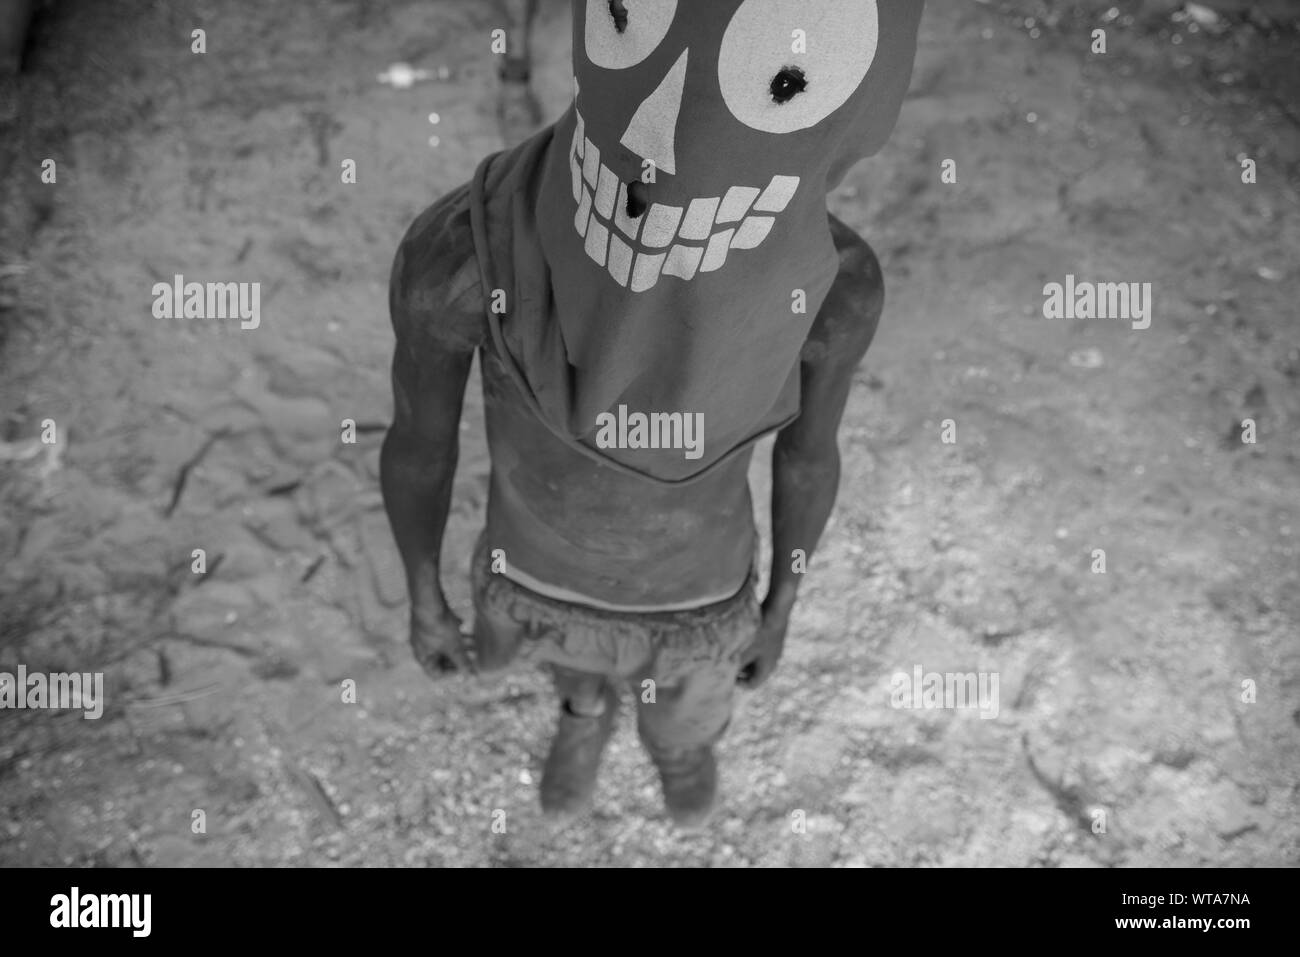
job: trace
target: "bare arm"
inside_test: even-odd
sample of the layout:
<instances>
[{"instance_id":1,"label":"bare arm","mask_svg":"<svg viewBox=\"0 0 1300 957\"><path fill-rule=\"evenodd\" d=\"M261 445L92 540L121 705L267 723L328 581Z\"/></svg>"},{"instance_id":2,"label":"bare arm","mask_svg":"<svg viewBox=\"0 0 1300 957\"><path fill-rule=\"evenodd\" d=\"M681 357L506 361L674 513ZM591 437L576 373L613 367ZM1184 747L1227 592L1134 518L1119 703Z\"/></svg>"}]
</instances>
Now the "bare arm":
<instances>
[{"instance_id":1,"label":"bare arm","mask_svg":"<svg viewBox=\"0 0 1300 957\"><path fill-rule=\"evenodd\" d=\"M459 622L449 609L439 580L440 554L458 457L458 433L464 393L474 353L483 335L482 298L463 187L428 209L415 221L397 250L390 282L390 311L396 339L392 368L395 417L381 451L381 484L387 513L406 571L411 607L411 641L418 660L433 675L465 664L459 644Z\"/></svg>"},{"instance_id":2,"label":"bare arm","mask_svg":"<svg viewBox=\"0 0 1300 957\"><path fill-rule=\"evenodd\" d=\"M856 367L873 339L883 307L884 291L879 265L868 244L832 215L831 230L840 258L840 271L815 320L801 357L801 409L799 417L779 433L773 451L772 531L773 559L769 588L763 604L763 627L742 663L741 684L755 688L769 676L782 652L785 632L803 574L794 570L793 554L797 548L810 560L829 518L839 488L840 464L837 435Z\"/></svg>"}]
</instances>

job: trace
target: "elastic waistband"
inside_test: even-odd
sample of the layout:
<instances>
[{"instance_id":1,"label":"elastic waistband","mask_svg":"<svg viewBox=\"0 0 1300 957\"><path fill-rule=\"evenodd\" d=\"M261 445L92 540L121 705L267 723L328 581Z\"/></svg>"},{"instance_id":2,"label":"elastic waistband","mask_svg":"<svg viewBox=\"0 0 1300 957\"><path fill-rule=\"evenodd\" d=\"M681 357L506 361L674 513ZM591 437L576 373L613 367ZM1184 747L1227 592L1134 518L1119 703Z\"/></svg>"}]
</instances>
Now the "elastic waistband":
<instances>
[{"instance_id":1,"label":"elastic waistband","mask_svg":"<svg viewBox=\"0 0 1300 957\"><path fill-rule=\"evenodd\" d=\"M485 536L481 534L475 546L472 568L472 578L476 599L519 617L563 620L569 623L588 622L594 627L631 626L640 632L648 627L677 630L701 627L712 628L733 617L749 616L756 605L757 567L752 565L746 581L733 596L707 605L684 610L639 612L610 610L548 597L491 570L491 559Z\"/></svg>"}]
</instances>

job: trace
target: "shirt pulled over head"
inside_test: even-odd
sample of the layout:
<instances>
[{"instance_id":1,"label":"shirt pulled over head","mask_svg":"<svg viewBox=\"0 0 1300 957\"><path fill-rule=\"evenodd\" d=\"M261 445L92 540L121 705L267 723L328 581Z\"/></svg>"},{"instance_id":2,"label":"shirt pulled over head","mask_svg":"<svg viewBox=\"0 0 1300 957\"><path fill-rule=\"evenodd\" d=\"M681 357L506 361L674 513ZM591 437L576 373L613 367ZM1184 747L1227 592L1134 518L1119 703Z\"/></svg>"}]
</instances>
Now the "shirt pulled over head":
<instances>
[{"instance_id":1,"label":"shirt pulled over head","mask_svg":"<svg viewBox=\"0 0 1300 957\"><path fill-rule=\"evenodd\" d=\"M549 429L589 455L660 482L685 482L799 414L799 352L839 267L827 219L826 197L856 161L879 151L892 131L910 80L922 3L918 0L573 0L574 104L559 121L519 148L487 160L476 178L476 236L485 282L505 291L505 308L490 316L493 334L531 405ZM637 414L691 416L703 435L691 457L674 445L669 429L630 438L625 424Z\"/></svg>"}]
</instances>

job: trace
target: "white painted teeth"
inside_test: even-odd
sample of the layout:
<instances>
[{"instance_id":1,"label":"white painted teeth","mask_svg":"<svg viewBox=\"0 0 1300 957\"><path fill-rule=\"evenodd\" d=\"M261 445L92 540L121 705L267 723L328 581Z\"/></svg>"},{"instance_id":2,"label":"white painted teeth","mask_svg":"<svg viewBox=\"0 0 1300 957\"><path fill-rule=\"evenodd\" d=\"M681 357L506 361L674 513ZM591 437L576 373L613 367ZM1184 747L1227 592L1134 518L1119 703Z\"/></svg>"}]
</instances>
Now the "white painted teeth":
<instances>
[{"instance_id":1,"label":"white painted teeth","mask_svg":"<svg viewBox=\"0 0 1300 957\"><path fill-rule=\"evenodd\" d=\"M765 217L749 216L736 231L731 241L731 248L742 249L752 249L758 247L767 236L775 221L774 217Z\"/></svg>"},{"instance_id":2,"label":"white painted teeth","mask_svg":"<svg viewBox=\"0 0 1300 957\"><path fill-rule=\"evenodd\" d=\"M758 188L734 186L727 193L718 209L716 220L719 224L736 222L742 218L760 192Z\"/></svg>"},{"instance_id":3,"label":"white painted teeth","mask_svg":"<svg viewBox=\"0 0 1300 957\"><path fill-rule=\"evenodd\" d=\"M593 188L596 186L598 173L601 167L599 149L588 139L585 143L584 166L583 170L585 179Z\"/></svg>"},{"instance_id":4,"label":"white painted teeth","mask_svg":"<svg viewBox=\"0 0 1300 957\"><path fill-rule=\"evenodd\" d=\"M793 196L800 182L800 177L778 175L773 177L769 185L762 195L754 205L754 212L780 212L784 210Z\"/></svg>"},{"instance_id":5,"label":"white painted teeth","mask_svg":"<svg viewBox=\"0 0 1300 957\"><path fill-rule=\"evenodd\" d=\"M713 235L710 240L700 266L700 271L705 272L715 271L725 263L734 229L729 229Z\"/></svg>"},{"instance_id":6,"label":"white painted teeth","mask_svg":"<svg viewBox=\"0 0 1300 957\"><path fill-rule=\"evenodd\" d=\"M645 225L641 240L644 245L655 248L667 247L674 239L682 214L682 207L673 207L655 203L645 215Z\"/></svg>"},{"instance_id":7,"label":"white painted teeth","mask_svg":"<svg viewBox=\"0 0 1300 957\"><path fill-rule=\"evenodd\" d=\"M680 238L690 240L706 240L709 236L719 202L717 197L709 199L696 199L691 202L685 220L681 227Z\"/></svg>"},{"instance_id":8,"label":"white painted teeth","mask_svg":"<svg viewBox=\"0 0 1300 957\"><path fill-rule=\"evenodd\" d=\"M575 218L575 227L580 236L585 237L587 231L591 208L591 192L584 190Z\"/></svg>"},{"instance_id":9,"label":"white painted teeth","mask_svg":"<svg viewBox=\"0 0 1300 957\"><path fill-rule=\"evenodd\" d=\"M618 193L619 181L611 169L601 165L595 199L595 207L602 219L609 220L612 216L614 204Z\"/></svg>"},{"instance_id":10,"label":"white painted teeth","mask_svg":"<svg viewBox=\"0 0 1300 957\"><path fill-rule=\"evenodd\" d=\"M666 254L652 254L642 253L637 255L635 263L630 287L633 292L645 291L653 287L658 280L661 268L666 258Z\"/></svg>"},{"instance_id":11,"label":"white painted teeth","mask_svg":"<svg viewBox=\"0 0 1300 957\"><path fill-rule=\"evenodd\" d=\"M608 228L593 217L588 227L585 243L585 249L588 255L600 266L605 266L609 232Z\"/></svg>"},{"instance_id":12,"label":"white painted teeth","mask_svg":"<svg viewBox=\"0 0 1300 957\"><path fill-rule=\"evenodd\" d=\"M633 249L617 235L611 235L607 266L611 276L621 286L627 286L633 260Z\"/></svg>"},{"instance_id":13,"label":"white painted teeth","mask_svg":"<svg viewBox=\"0 0 1300 957\"><path fill-rule=\"evenodd\" d=\"M668 254L662 270L664 275L676 276L685 280L689 280L693 278L698 268L704 252L703 247L695 246L684 246L679 244L673 246Z\"/></svg>"},{"instance_id":14,"label":"white painted teeth","mask_svg":"<svg viewBox=\"0 0 1300 957\"><path fill-rule=\"evenodd\" d=\"M766 187L732 186L724 196L695 198L685 207L655 203L638 218L627 215L628 187L612 169L600 163L600 149L586 136L583 118L578 114L569 158L574 199L577 206L574 223L588 256L620 285L637 293L654 287L662 274L690 281L700 273L716 271L724 266L731 249L755 249L765 241L775 224L775 214L785 210L801 183L798 176L774 175Z\"/></svg>"}]
</instances>

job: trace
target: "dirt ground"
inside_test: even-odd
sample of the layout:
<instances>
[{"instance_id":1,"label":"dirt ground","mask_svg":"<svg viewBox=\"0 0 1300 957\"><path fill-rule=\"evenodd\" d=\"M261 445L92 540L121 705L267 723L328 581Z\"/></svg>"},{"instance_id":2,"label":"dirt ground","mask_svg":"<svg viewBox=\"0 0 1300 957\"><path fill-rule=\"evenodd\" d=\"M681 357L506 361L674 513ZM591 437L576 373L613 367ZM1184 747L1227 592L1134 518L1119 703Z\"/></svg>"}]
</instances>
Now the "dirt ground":
<instances>
[{"instance_id":1,"label":"dirt ground","mask_svg":"<svg viewBox=\"0 0 1300 957\"><path fill-rule=\"evenodd\" d=\"M725 798L707 832L674 833L661 812L655 776L626 717L606 761L593 816L560 829L542 822L534 791L555 713L546 679L525 669L498 679L428 682L405 648L403 585L377 486L378 448L390 414L386 274L409 220L502 145L490 32L503 18L482 0L317 0L313 12L250 0L56 0L36 20L18 120L0 128L0 440L0 670L104 671L108 704L97 722L66 712L0 711L0 865L1293 865L1300 861L1300 208L1300 44L1288 3L1209 2L1218 15L1159 1L1111 18L1105 2L930 2L912 91L893 141L831 197L831 208L872 242L886 270L888 309L843 421L841 497L797 607L783 663L766 687L741 699L721 756ZM446 558L451 601L469 615L466 572L489 469L477 382L471 383ZM153 318L151 286L173 277L262 282L262 325ZM1155 313L1146 331L1115 321L1042 319L1043 285L1078 278L1153 283ZM968 711L892 709L890 675L925 671L998 673L1002 709L993 721ZM537 86L550 116L570 91L564 3L548 2L539 28ZM429 73L408 90L376 80L395 61ZM766 443L751 475L766 510ZM356 445L339 441L343 418L359 423ZM1092 29L1107 30L1107 54L1090 53ZM207 30L207 54L190 53L193 28ZM42 159L56 159L57 183L40 183ZM55 445L38 443L44 419L58 423ZM1257 161L1257 183L1242 183L1242 157ZM190 572L194 548L207 552L207 575ZM956 160L957 184L939 181L943 160ZM356 160L357 183L341 183L343 160ZM1257 443L1240 440L1244 418L1256 421Z\"/></svg>"}]
</instances>

